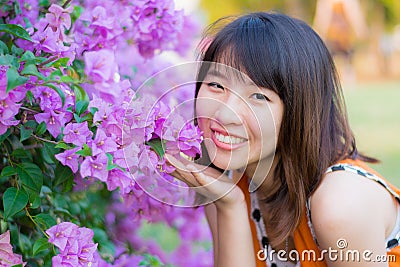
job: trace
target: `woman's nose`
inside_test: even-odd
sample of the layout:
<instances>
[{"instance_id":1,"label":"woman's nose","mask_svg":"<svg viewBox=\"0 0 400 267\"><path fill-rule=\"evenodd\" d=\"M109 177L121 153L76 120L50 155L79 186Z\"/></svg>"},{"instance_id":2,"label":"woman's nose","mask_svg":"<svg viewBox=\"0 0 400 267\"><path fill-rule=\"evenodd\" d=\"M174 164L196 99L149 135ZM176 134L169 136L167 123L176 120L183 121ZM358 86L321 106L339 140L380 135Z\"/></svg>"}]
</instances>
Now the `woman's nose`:
<instances>
[{"instance_id":1,"label":"woman's nose","mask_svg":"<svg viewBox=\"0 0 400 267\"><path fill-rule=\"evenodd\" d=\"M219 121L221 123L225 125L232 124L240 125L243 124L242 119L242 113L245 112L246 108L245 107L246 105L244 101L240 96L233 94L235 93L230 93L226 96L225 101L220 102L215 112L215 119Z\"/></svg>"}]
</instances>

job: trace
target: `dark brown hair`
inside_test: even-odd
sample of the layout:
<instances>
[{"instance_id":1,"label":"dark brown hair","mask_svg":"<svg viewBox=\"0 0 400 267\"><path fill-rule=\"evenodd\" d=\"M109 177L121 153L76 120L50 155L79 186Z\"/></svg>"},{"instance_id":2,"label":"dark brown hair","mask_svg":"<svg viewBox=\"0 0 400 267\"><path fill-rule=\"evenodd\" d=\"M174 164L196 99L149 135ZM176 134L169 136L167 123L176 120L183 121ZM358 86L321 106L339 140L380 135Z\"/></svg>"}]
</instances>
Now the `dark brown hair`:
<instances>
[{"instance_id":1,"label":"dark brown hair","mask_svg":"<svg viewBox=\"0 0 400 267\"><path fill-rule=\"evenodd\" d=\"M258 12L245 15L235 19L219 30L216 34L211 36L211 41L202 53L201 60L205 62L220 62L231 66L247 74L257 86L269 88L276 92L284 102L284 112L277 147L280 157L274 172L274 190L262 193L267 194L265 201L268 208L268 236L273 245L280 244L292 233L298 225L305 209L306 201L318 186L325 171L329 166L343 159L350 158L373 162L377 160L358 154L354 137L349 127L342 93L336 70L331 55L320 37L306 23L282 14ZM201 64L197 81L202 81L207 73L207 64ZM209 28L208 33L216 28L220 21ZM200 88L201 82L196 85L196 98Z\"/></svg>"}]
</instances>

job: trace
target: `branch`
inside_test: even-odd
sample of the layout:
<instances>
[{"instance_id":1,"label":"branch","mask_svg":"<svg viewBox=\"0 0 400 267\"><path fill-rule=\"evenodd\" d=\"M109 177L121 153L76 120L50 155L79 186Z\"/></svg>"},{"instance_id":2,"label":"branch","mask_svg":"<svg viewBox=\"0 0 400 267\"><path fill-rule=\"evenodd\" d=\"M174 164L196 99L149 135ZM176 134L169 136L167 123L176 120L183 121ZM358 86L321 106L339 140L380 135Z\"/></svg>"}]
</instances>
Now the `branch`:
<instances>
[{"instance_id":1,"label":"branch","mask_svg":"<svg viewBox=\"0 0 400 267\"><path fill-rule=\"evenodd\" d=\"M32 135L33 137L44 142L52 143L53 144L57 144L55 145L59 144L58 142L54 141L39 137L33 134Z\"/></svg>"}]
</instances>

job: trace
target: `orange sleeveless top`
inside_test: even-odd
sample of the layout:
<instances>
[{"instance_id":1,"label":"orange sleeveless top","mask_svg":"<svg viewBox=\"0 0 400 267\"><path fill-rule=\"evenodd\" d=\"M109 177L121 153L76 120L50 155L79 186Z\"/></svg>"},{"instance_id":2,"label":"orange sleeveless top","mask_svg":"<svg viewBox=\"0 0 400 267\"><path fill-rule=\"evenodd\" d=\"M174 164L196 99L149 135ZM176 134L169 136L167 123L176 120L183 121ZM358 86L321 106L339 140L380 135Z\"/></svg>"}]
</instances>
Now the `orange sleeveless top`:
<instances>
[{"instance_id":1,"label":"orange sleeveless top","mask_svg":"<svg viewBox=\"0 0 400 267\"><path fill-rule=\"evenodd\" d=\"M321 252L315 241L309 225L306 209L300 223L293 235L295 246L295 248L300 256L304 250L310 251L311 250L315 251L317 260L321 256ZM244 193L249 212L249 219L253 240L254 252L255 250L256 267L266 267L265 261L262 261L257 258L257 252L262 249L258 240L256 227L251 217L251 204L250 195L248 189L248 181L245 179L241 179L238 184ZM395 194L400 195L400 190L385 180L375 171L363 162L356 160L349 160L340 161L339 163L350 164L359 167L372 174L375 175L384 181L386 187ZM390 267L400 267L400 245L398 245L387 252L387 256L392 260L388 262ZM301 267L327 267L327 263L324 261L301 261ZM305 258L300 260L306 260Z\"/></svg>"}]
</instances>

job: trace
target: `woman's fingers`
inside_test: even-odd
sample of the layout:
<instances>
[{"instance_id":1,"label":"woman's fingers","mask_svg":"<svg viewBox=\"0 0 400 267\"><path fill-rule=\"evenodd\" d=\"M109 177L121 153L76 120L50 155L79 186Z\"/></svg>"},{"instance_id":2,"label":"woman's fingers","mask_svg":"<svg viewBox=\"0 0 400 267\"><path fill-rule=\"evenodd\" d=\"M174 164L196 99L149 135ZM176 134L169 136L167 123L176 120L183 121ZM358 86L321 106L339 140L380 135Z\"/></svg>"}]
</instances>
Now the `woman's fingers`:
<instances>
[{"instance_id":1,"label":"woman's fingers","mask_svg":"<svg viewBox=\"0 0 400 267\"><path fill-rule=\"evenodd\" d=\"M230 202L234 201L239 196L241 192L230 179L223 174L212 168L208 168L202 165L196 164L192 162L186 165L178 159L171 155L165 155L167 161L177 169L171 174L178 179L188 184L194 190L198 193L206 197L210 201L214 201L223 198ZM230 192L235 188L239 190L234 190L235 194Z\"/></svg>"},{"instance_id":2,"label":"woman's fingers","mask_svg":"<svg viewBox=\"0 0 400 267\"><path fill-rule=\"evenodd\" d=\"M188 184L189 186L193 187L200 186L194 177L184 164L173 156L168 154L163 155L168 162L168 163L175 167L175 171L171 174L176 178Z\"/></svg>"}]
</instances>

